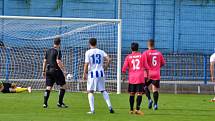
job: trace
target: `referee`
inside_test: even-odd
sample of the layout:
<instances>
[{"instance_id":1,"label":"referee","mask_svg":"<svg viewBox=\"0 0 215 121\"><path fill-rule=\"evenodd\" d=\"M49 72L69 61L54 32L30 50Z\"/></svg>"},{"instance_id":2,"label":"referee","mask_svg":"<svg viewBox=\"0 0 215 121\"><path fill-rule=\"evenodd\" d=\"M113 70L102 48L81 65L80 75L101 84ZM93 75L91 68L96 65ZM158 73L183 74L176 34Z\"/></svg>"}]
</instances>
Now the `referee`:
<instances>
[{"instance_id":1,"label":"referee","mask_svg":"<svg viewBox=\"0 0 215 121\"><path fill-rule=\"evenodd\" d=\"M64 104L63 100L65 92L66 86L65 76L64 76L66 73L64 66L61 60L62 56L60 48L61 39L59 38L55 38L54 41L54 47L51 48L46 51L45 58L43 64L43 76L46 80L46 89L44 95L44 103L43 108L47 108L48 106L48 101L50 93L55 82L58 85L60 85L59 100L57 104L58 107L63 108L67 108L68 106Z\"/></svg>"}]
</instances>

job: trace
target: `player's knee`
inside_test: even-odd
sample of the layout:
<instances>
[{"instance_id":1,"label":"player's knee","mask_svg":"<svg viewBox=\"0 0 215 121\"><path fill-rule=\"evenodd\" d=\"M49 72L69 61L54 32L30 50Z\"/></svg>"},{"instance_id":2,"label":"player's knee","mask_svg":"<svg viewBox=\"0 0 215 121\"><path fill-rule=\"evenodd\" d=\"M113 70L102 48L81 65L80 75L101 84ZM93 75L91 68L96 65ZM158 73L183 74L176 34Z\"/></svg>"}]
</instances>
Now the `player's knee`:
<instances>
[{"instance_id":1,"label":"player's knee","mask_svg":"<svg viewBox=\"0 0 215 121\"><path fill-rule=\"evenodd\" d=\"M144 90L148 90L148 87L146 86L144 86Z\"/></svg>"},{"instance_id":2,"label":"player's knee","mask_svg":"<svg viewBox=\"0 0 215 121\"><path fill-rule=\"evenodd\" d=\"M61 86L60 89L66 89L66 84L65 84Z\"/></svg>"},{"instance_id":3,"label":"player's knee","mask_svg":"<svg viewBox=\"0 0 215 121\"><path fill-rule=\"evenodd\" d=\"M50 90L51 92L52 88L51 86L47 86L46 89L46 90Z\"/></svg>"},{"instance_id":4,"label":"player's knee","mask_svg":"<svg viewBox=\"0 0 215 121\"><path fill-rule=\"evenodd\" d=\"M107 93L107 91L105 90L103 90L99 92L103 93Z\"/></svg>"},{"instance_id":5,"label":"player's knee","mask_svg":"<svg viewBox=\"0 0 215 121\"><path fill-rule=\"evenodd\" d=\"M87 92L89 93L87 94L92 93L93 95L94 91L92 90L91 90Z\"/></svg>"},{"instance_id":6,"label":"player's knee","mask_svg":"<svg viewBox=\"0 0 215 121\"><path fill-rule=\"evenodd\" d=\"M135 96L135 93L134 92L130 92L130 96Z\"/></svg>"},{"instance_id":7,"label":"player's knee","mask_svg":"<svg viewBox=\"0 0 215 121\"><path fill-rule=\"evenodd\" d=\"M153 93L154 91L158 91L158 88L154 85L152 85L152 89Z\"/></svg>"},{"instance_id":8,"label":"player's knee","mask_svg":"<svg viewBox=\"0 0 215 121\"><path fill-rule=\"evenodd\" d=\"M154 87L156 88L153 88L153 92L158 92L158 88Z\"/></svg>"},{"instance_id":9,"label":"player's knee","mask_svg":"<svg viewBox=\"0 0 215 121\"><path fill-rule=\"evenodd\" d=\"M144 94L142 92L138 92L137 94L138 96L142 96Z\"/></svg>"}]
</instances>

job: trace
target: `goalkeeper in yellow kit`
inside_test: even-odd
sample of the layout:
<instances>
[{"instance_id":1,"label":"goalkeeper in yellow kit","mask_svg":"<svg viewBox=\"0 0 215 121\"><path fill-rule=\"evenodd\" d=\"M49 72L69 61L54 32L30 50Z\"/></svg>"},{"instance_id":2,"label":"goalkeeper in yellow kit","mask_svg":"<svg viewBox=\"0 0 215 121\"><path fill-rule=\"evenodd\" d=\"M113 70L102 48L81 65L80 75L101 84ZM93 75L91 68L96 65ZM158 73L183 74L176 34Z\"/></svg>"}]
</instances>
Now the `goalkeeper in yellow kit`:
<instances>
[{"instance_id":1,"label":"goalkeeper in yellow kit","mask_svg":"<svg viewBox=\"0 0 215 121\"><path fill-rule=\"evenodd\" d=\"M26 88L18 87L17 87L15 83L5 83L1 81L0 82L0 92L5 93L18 93L28 91L30 94L31 92L31 87Z\"/></svg>"}]
</instances>

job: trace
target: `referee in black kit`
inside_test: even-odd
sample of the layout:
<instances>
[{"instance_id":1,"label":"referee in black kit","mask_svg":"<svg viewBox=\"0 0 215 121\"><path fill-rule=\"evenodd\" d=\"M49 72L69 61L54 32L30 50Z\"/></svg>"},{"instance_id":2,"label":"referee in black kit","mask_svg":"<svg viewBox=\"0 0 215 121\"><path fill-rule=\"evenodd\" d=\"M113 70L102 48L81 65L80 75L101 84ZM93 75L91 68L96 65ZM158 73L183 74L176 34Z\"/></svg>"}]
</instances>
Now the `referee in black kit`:
<instances>
[{"instance_id":1,"label":"referee in black kit","mask_svg":"<svg viewBox=\"0 0 215 121\"><path fill-rule=\"evenodd\" d=\"M54 47L51 48L46 51L45 58L43 64L43 76L46 80L46 89L44 95L44 101L43 108L47 108L48 106L48 101L50 93L55 82L58 85L60 85L59 100L57 104L58 107L62 108L66 108L68 107L65 103L64 105L63 99L65 94L66 84L65 78L66 72L65 68L61 60L62 56L60 48L61 43L61 39L59 38L55 38L54 41Z\"/></svg>"}]
</instances>

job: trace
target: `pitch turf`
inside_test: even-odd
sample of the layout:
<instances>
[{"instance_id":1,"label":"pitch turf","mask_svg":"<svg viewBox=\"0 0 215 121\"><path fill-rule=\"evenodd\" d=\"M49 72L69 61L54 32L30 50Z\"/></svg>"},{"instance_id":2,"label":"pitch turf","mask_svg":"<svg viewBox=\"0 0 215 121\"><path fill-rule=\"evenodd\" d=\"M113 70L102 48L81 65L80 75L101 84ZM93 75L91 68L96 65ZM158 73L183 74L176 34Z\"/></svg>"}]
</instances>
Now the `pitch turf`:
<instances>
[{"instance_id":1,"label":"pitch turf","mask_svg":"<svg viewBox=\"0 0 215 121\"><path fill-rule=\"evenodd\" d=\"M56 107L57 98L57 92L52 93L50 97L48 109L43 109L42 106L43 96L43 92L34 92L31 94L26 93L14 94L0 94L0 121L145 121L183 121L214 121L215 117L215 104L207 101L214 96L210 95L183 95L165 94L161 94L159 104L159 110L155 111L147 109L147 102L144 96L143 101L142 108L145 113L145 116L139 116L127 114L129 110L128 95L124 94L119 95L113 94L110 95L113 106L116 112L115 114L109 114L108 110L102 97L100 94L96 94L95 99L95 103L96 115L88 115L85 113L89 110L88 106L87 95L83 93L67 93L65 97L65 101L70 107L67 109L60 109Z\"/></svg>"}]
</instances>

